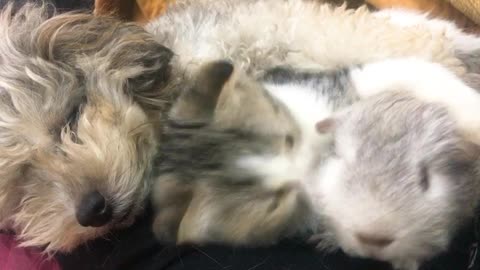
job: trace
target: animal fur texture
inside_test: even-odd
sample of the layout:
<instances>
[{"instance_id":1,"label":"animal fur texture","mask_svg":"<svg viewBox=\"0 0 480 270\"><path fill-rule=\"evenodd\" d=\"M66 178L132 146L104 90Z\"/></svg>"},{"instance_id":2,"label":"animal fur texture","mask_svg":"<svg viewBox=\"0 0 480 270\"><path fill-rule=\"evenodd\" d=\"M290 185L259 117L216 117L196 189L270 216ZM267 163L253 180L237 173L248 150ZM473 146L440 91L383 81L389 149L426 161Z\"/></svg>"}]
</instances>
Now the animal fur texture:
<instances>
[{"instance_id":1,"label":"animal fur texture","mask_svg":"<svg viewBox=\"0 0 480 270\"><path fill-rule=\"evenodd\" d=\"M169 61L173 53L156 42L141 28L132 24L125 24L107 17L71 13L50 16L47 7L27 4L15 13L9 4L0 15L0 147L0 230L14 230L23 246L42 246L47 253L67 251L88 240L103 235L113 228L130 224L142 210L149 190L148 179L151 175L151 162L157 150L156 124L164 104L158 89L168 79Z\"/></svg>"},{"instance_id":2,"label":"animal fur texture","mask_svg":"<svg viewBox=\"0 0 480 270\"><path fill-rule=\"evenodd\" d=\"M250 245L272 243L283 237L322 225L317 218L321 208L308 198L313 195L304 184L315 177L315 168L321 168L332 153L330 141L334 135L317 136L315 129L316 122L361 97L377 98L374 94L384 91L403 90L417 107L441 106L457 121L455 127L446 117L444 124L458 141L475 138L475 126L469 126L473 118L458 111L459 100L467 101L473 92L454 73L466 79L476 67L470 57L478 51L478 38L463 33L448 22L429 19L425 16L397 10L385 12L369 13L365 8L353 11L321 4L315 1L231 1L180 1L146 28L160 42L174 50L172 92L182 92L170 113L170 123L163 134L165 142L160 148L161 158L157 164L160 175L154 185L152 199L157 212L153 229L159 238L182 242L222 242ZM426 256L414 257L398 248L396 255L383 257L375 253L353 254L389 260L401 269L416 269L419 262L446 248L444 241L439 249L429 249ZM442 66L440 74L446 74L447 88L439 83L425 84L419 87L409 84L423 74L431 75ZM384 78L373 73L355 77L356 66L387 68L379 74L390 75ZM395 72L415 70L418 59L433 61L419 75L408 71L406 76ZM332 241L325 241L332 248L349 248L334 236ZM474 112L479 98L474 95L467 107ZM443 112L430 114L433 127ZM392 58L405 58L392 65L382 61ZM374 102L363 106L366 115ZM220 59L231 61L233 66L223 61L211 62ZM440 85L440 95L436 95L435 88ZM400 96L392 95L389 101L394 101ZM366 82L378 81L380 86Z\"/></svg>"},{"instance_id":3,"label":"animal fur texture","mask_svg":"<svg viewBox=\"0 0 480 270\"><path fill-rule=\"evenodd\" d=\"M464 49L461 44L456 44L457 39L452 38L460 31L448 22L438 20L431 23L420 15L397 11L371 13L365 8L354 10L347 10L343 7L336 8L318 1L282 1L266 0L260 1L202 0L200 1L181 1L171 6L167 12L146 26L147 30L155 35L159 42L174 50L177 56L174 60L182 67L188 67L190 71L206 60L228 59L233 61L248 73L256 76L262 73L265 69L280 65L290 65L303 68L328 69L346 66L384 59L388 57L403 57L414 56L444 64L459 74L463 72L463 65L453 55L453 50ZM413 20L410 24L404 22Z\"/></svg>"},{"instance_id":4,"label":"animal fur texture","mask_svg":"<svg viewBox=\"0 0 480 270\"><path fill-rule=\"evenodd\" d=\"M269 244L278 240L281 235L290 233L294 223L302 223L307 215L302 210L308 211L308 205L301 195L301 190L287 184L289 175L295 176L295 170L288 174L289 166L279 167L272 161L272 169L278 169L278 173L263 175L248 169L249 164L240 165L240 157L264 153L279 157L278 163L288 165L288 156L296 146L296 141L301 131L287 107L271 95L262 84L248 77L228 63L220 61L205 64L195 76L195 84L181 95L173 107L170 114L171 124L165 128L157 170L160 175L154 186L153 201L158 212L153 229L160 239L181 242L224 242L236 244ZM262 187L271 183L277 187ZM304 203L306 207L296 207Z\"/></svg>"},{"instance_id":5,"label":"animal fur texture","mask_svg":"<svg viewBox=\"0 0 480 270\"><path fill-rule=\"evenodd\" d=\"M470 110L478 108L480 95L439 65L411 59L402 59L370 64L353 71L351 76L355 90L363 100L335 114L332 118L319 122L320 133L333 132L334 145L331 158L318 169L317 174L309 179L309 194L317 206L321 228L316 238L321 239L318 247L330 249L339 246L349 254L379 259L392 262L396 269L418 269L421 263L446 249L456 232L473 217L478 204L479 188L480 149L460 127L463 119L471 119ZM456 104L462 104L464 108L456 113L448 108L454 108ZM373 81L369 75L392 74ZM390 88L394 93L381 93Z\"/></svg>"},{"instance_id":6,"label":"animal fur texture","mask_svg":"<svg viewBox=\"0 0 480 270\"><path fill-rule=\"evenodd\" d=\"M348 254L391 262L396 269L416 270L425 261L447 249L451 240L460 227L471 221L478 203L478 174L474 170L478 166L479 148L470 144L457 132L455 120L443 108L431 103L423 103L407 95L399 94L395 96L384 94L356 104L336 120L334 157L326 162L319 170L319 175L309 180L318 187L311 189L311 198L315 198L321 226L316 237L319 248L325 250L340 248ZM390 123L396 121L395 126Z\"/></svg>"}]
</instances>

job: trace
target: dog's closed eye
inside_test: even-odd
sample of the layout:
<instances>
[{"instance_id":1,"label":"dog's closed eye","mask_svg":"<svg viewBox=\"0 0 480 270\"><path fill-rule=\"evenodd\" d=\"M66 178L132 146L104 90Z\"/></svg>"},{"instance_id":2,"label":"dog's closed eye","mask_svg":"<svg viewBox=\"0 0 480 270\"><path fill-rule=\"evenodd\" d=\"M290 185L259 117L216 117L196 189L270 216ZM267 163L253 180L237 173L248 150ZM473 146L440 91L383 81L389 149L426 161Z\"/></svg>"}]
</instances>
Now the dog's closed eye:
<instances>
[{"instance_id":1,"label":"dog's closed eye","mask_svg":"<svg viewBox=\"0 0 480 270\"><path fill-rule=\"evenodd\" d=\"M76 132L78 125L78 121L83 109L83 105L87 102L86 97L82 97L79 101L72 106L71 107L69 111L66 115L64 125L69 127L67 128L69 128L71 132Z\"/></svg>"},{"instance_id":2,"label":"dog's closed eye","mask_svg":"<svg viewBox=\"0 0 480 270\"><path fill-rule=\"evenodd\" d=\"M71 108L69 112L61 122L54 125L50 128L50 133L56 142L62 142L62 136L66 134L70 137L73 142L78 143L78 139L76 135L77 130L78 126L78 120L81 114L82 109L82 105L79 104Z\"/></svg>"},{"instance_id":3,"label":"dog's closed eye","mask_svg":"<svg viewBox=\"0 0 480 270\"><path fill-rule=\"evenodd\" d=\"M53 138L55 142L60 142L61 140L62 133L67 132L72 134L76 133L78 125L77 125L79 117L80 117L83 105L79 104L72 107L66 115L62 118L52 123L52 124L49 128L49 132Z\"/></svg>"},{"instance_id":4,"label":"dog's closed eye","mask_svg":"<svg viewBox=\"0 0 480 270\"><path fill-rule=\"evenodd\" d=\"M78 105L73 107L72 109L66 118L66 122L68 126L69 124L70 130L75 131L77 127L77 123L80 115L81 113L81 106L80 104Z\"/></svg>"}]
</instances>

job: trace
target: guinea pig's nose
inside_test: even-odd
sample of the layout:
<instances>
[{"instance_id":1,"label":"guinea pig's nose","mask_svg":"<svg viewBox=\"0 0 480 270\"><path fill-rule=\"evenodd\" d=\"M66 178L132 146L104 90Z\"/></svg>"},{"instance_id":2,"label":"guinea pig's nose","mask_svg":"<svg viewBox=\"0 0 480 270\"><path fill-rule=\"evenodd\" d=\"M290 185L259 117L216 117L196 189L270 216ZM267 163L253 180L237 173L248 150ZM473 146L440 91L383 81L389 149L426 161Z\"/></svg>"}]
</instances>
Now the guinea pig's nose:
<instances>
[{"instance_id":1,"label":"guinea pig's nose","mask_svg":"<svg viewBox=\"0 0 480 270\"><path fill-rule=\"evenodd\" d=\"M100 227L108 223L112 218L112 207L108 203L104 197L98 191L94 191L87 194L83 197L77 209L76 213L76 217L78 222L81 226L88 227Z\"/></svg>"},{"instance_id":2,"label":"guinea pig's nose","mask_svg":"<svg viewBox=\"0 0 480 270\"><path fill-rule=\"evenodd\" d=\"M362 233L357 233L356 236L359 242L365 245L381 248L383 248L391 244L394 240L393 238L381 235L370 234Z\"/></svg>"}]
</instances>

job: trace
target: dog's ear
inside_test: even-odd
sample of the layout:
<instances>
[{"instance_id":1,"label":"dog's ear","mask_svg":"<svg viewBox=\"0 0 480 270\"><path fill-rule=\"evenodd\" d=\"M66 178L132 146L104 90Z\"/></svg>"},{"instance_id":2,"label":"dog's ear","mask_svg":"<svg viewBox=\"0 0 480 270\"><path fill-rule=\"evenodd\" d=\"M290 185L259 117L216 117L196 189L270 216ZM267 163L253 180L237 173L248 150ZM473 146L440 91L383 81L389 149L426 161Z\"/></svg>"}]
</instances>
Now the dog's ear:
<instances>
[{"instance_id":1,"label":"dog's ear","mask_svg":"<svg viewBox=\"0 0 480 270\"><path fill-rule=\"evenodd\" d=\"M112 76L114 81L126 82L123 91L144 107L155 110L162 109L165 103L163 92L161 91L170 79L170 63L173 56L173 52L155 40L153 36L143 28L132 23L125 23L110 17L85 14L55 16L42 24L36 34L37 46L39 53L43 58L56 61L60 60L76 67L80 66L83 71L98 76Z\"/></svg>"},{"instance_id":2,"label":"dog's ear","mask_svg":"<svg viewBox=\"0 0 480 270\"><path fill-rule=\"evenodd\" d=\"M169 82L171 75L171 68L170 63L174 52L155 41L148 38L143 42L138 44L123 54L118 57L118 67L137 67L140 72L132 74L127 80L126 90L128 94L132 95L135 101L139 102L144 107L151 107L154 109L161 109L165 102L162 91Z\"/></svg>"},{"instance_id":3,"label":"dog's ear","mask_svg":"<svg viewBox=\"0 0 480 270\"><path fill-rule=\"evenodd\" d=\"M215 109L217 105L218 99L227 82L231 79L234 71L234 67L230 62L224 61L215 61L204 65L200 69L196 79L192 88L188 89L182 93L174 105L169 116L172 123L178 126L194 126L208 124L213 117Z\"/></svg>"},{"instance_id":4,"label":"dog's ear","mask_svg":"<svg viewBox=\"0 0 480 270\"><path fill-rule=\"evenodd\" d=\"M162 91L169 82L171 75L171 63L174 53L168 48L158 42L142 28L131 24L122 24L117 37L113 40L111 45L107 54L107 58L110 62L109 69L119 71L119 73L124 75L127 82L125 91L130 95L145 108L156 109L162 109L165 103L165 99L163 91Z\"/></svg>"}]
</instances>

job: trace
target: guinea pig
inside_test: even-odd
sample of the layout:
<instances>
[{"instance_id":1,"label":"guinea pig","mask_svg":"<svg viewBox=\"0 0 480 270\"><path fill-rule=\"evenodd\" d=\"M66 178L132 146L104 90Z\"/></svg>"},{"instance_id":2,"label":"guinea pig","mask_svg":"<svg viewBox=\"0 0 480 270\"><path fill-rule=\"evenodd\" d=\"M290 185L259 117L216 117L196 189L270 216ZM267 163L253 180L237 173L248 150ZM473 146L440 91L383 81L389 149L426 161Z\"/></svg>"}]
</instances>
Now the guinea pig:
<instances>
[{"instance_id":1,"label":"guinea pig","mask_svg":"<svg viewBox=\"0 0 480 270\"><path fill-rule=\"evenodd\" d=\"M479 109L480 95L440 66L410 59L397 61L393 60L373 64L352 72L353 84L364 99L338 112L333 116L319 122L316 129L323 135L333 133L334 143L332 157L319 167L315 175L308 184L311 198L319 216L320 232L314 238L322 249L340 248L351 255L373 258L391 262L396 269L417 270L421 263L446 249L457 230L471 218L478 203L479 189L480 148L477 141L480 130L474 116L467 113ZM401 75L381 76L392 71L386 68L395 62ZM382 82L396 76L401 80L386 83ZM377 78L375 82L368 80L370 73ZM409 68L405 66L408 62L412 64ZM365 81L357 80L364 76Z\"/></svg>"}]
</instances>

